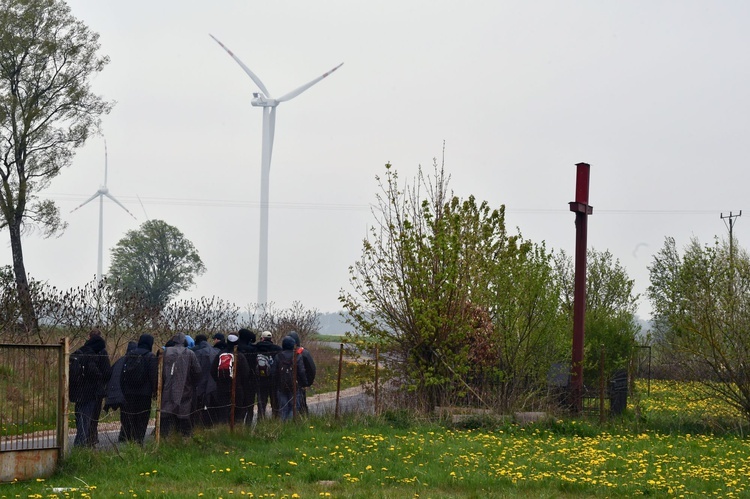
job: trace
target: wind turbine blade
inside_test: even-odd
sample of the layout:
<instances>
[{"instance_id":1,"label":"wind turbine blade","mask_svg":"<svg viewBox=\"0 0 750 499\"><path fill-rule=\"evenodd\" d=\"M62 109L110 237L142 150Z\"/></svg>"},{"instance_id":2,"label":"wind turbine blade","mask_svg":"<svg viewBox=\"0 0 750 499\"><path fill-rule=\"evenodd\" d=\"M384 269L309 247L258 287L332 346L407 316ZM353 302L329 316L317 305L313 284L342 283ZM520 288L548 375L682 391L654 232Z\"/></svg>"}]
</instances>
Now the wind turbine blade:
<instances>
[{"instance_id":1,"label":"wind turbine blade","mask_svg":"<svg viewBox=\"0 0 750 499\"><path fill-rule=\"evenodd\" d=\"M96 198L102 194L98 190L97 192L85 201L72 210L71 209L71 213L75 211L88 203Z\"/></svg>"},{"instance_id":2,"label":"wind turbine blade","mask_svg":"<svg viewBox=\"0 0 750 499\"><path fill-rule=\"evenodd\" d=\"M209 34L230 56L234 59L255 83L267 98L270 98L270 94L260 79L229 49L221 42L215 37L211 34Z\"/></svg>"},{"instance_id":3,"label":"wind turbine blade","mask_svg":"<svg viewBox=\"0 0 750 499\"><path fill-rule=\"evenodd\" d=\"M339 68L344 64L342 63L337 66L329 71L325 73L321 76L298 88L276 99L278 102L282 102L287 101L295 97L303 92L323 79L328 76Z\"/></svg>"},{"instance_id":4,"label":"wind turbine blade","mask_svg":"<svg viewBox=\"0 0 750 499\"><path fill-rule=\"evenodd\" d=\"M137 220L137 218L121 203L114 197L110 194L108 192L103 194L117 204L135 219Z\"/></svg>"}]
</instances>

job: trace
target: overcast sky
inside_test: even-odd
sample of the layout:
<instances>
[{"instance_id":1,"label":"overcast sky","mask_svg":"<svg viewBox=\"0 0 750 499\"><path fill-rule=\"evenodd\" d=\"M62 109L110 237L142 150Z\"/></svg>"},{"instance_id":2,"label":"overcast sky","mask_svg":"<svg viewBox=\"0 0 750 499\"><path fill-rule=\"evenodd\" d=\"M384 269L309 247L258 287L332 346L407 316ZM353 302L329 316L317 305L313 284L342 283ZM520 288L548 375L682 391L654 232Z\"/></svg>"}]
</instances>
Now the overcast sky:
<instances>
[{"instance_id":1,"label":"overcast sky","mask_svg":"<svg viewBox=\"0 0 750 499\"><path fill-rule=\"evenodd\" d=\"M483 1L403 0L355 1L152 1L70 0L73 13L101 36L101 49L112 61L93 83L94 90L118 103L102 123L109 150L109 191L139 218L137 222L111 201L104 200L104 270L115 242L148 218L161 219L179 228L195 244L208 270L184 296L217 296L245 307L257 299L261 138L262 112L249 104L256 86L208 34L214 34L255 72L274 96L282 95L343 62L338 71L290 102L279 105L270 181L269 300L284 308L295 301L324 312L340 310L339 291L348 287L348 267L359 258L377 188L375 177L389 160L404 178L413 176L420 164L429 168L446 143L445 162L455 194L506 206L508 227L518 227L525 237L573 253L576 216L567 209L575 194L575 162L591 163L589 246L612 252L627 269L640 293L648 287L648 266L668 235L682 247L694 236L705 243L728 234L720 214L749 210L734 226L738 242L744 244L750 231L750 206L747 202L750 149L750 2L742 1ZM79 286L95 278L97 258L98 202L68 213L98 189L104 177L104 141L94 136L44 194L58 202L70 227L59 239L45 239L33 232L24 239L25 260L31 276L61 287ZM646 318L651 308L643 297L640 312ZM0 263L12 263L8 243Z\"/></svg>"}]
</instances>

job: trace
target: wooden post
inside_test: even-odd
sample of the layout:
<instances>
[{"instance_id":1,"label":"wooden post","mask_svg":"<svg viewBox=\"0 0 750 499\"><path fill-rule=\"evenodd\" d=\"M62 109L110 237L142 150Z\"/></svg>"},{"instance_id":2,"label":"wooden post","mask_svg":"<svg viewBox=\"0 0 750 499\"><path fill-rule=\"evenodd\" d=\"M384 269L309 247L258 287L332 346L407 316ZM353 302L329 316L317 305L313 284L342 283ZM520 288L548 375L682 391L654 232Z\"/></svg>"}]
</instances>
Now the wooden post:
<instances>
[{"instance_id":1,"label":"wooden post","mask_svg":"<svg viewBox=\"0 0 750 499\"><path fill-rule=\"evenodd\" d=\"M230 373L232 380L231 386L230 401L230 414L229 418L230 432L233 433L235 424L235 404L237 376L236 377L237 369L237 345L234 345L232 352L232 365Z\"/></svg>"},{"instance_id":2,"label":"wooden post","mask_svg":"<svg viewBox=\"0 0 750 499\"><path fill-rule=\"evenodd\" d=\"M379 406L379 347L377 344L375 347L375 371L374 394L374 412L376 416L379 414L378 408Z\"/></svg>"},{"instance_id":3,"label":"wooden post","mask_svg":"<svg viewBox=\"0 0 750 499\"><path fill-rule=\"evenodd\" d=\"M66 336L60 340L61 345L58 358L58 377L59 381L58 386L59 391L58 398L57 433L57 437L59 448L58 460L62 461L68 452L69 444L69 433L68 429L69 413L69 345L69 341Z\"/></svg>"},{"instance_id":4,"label":"wooden post","mask_svg":"<svg viewBox=\"0 0 750 499\"><path fill-rule=\"evenodd\" d=\"M160 348L157 352L157 369L158 373L157 378L157 392L156 401L155 424L154 434L157 447L160 441L160 433L161 411L162 399L163 377L163 358L164 360L163 350Z\"/></svg>"},{"instance_id":5,"label":"wooden post","mask_svg":"<svg viewBox=\"0 0 750 499\"><path fill-rule=\"evenodd\" d=\"M336 420L339 418L340 404L340 389L342 372L344 344L342 342L340 345L340 353L338 369L337 386L336 394L335 415Z\"/></svg>"},{"instance_id":6,"label":"wooden post","mask_svg":"<svg viewBox=\"0 0 750 499\"><path fill-rule=\"evenodd\" d=\"M292 385L293 391L292 389L293 416L293 420L296 421L298 416L297 403L297 351L296 346L292 351L292 362L293 360L292 372L293 376Z\"/></svg>"},{"instance_id":7,"label":"wooden post","mask_svg":"<svg viewBox=\"0 0 750 499\"><path fill-rule=\"evenodd\" d=\"M599 408L600 418L600 423L604 423L606 419L605 410L605 347L603 343L600 348L600 386L599 395L600 401Z\"/></svg>"}]
</instances>

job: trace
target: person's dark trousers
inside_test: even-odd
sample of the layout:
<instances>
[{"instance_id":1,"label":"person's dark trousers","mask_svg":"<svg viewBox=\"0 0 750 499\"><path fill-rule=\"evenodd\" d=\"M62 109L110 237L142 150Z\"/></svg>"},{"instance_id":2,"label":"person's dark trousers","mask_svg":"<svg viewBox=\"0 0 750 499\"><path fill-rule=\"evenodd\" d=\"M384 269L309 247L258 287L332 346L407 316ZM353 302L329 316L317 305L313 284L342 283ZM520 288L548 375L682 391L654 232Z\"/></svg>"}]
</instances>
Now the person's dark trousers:
<instances>
[{"instance_id":1,"label":"person's dark trousers","mask_svg":"<svg viewBox=\"0 0 750 499\"><path fill-rule=\"evenodd\" d=\"M270 399L273 417L277 419L281 418L281 411L280 404L278 398L278 384L275 380L271 385L270 395Z\"/></svg>"},{"instance_id":2,"label":"person's dark trousers","mask_svg":"<svg viewBox=\"0 0 750 499\"><path fill-rule=\"evenodd\" d=\"M130 441L135 441L140 444L143 444L150 416L151 404L151 396L141 396L139 397L128 397L121 409L123 425L123 432L125 440Z\"/></svg>"},{"instance_id":3,"label":"person's dark trousers","mask_svg":"<svg viewBox=\"0 0 750 499\"><path fill-rule=\"evenodd\" d=\"M165 414L163 413L161 418L160 429L161 437L166 438L174 431L179 431L180 434L185 437L190 437L192 434L192 427L190 417L181 418L173 414Z\"/></svg>"},{"instance_id":4,"label":"person's dark trousers","mask_svg":"<svg viewBox=\"0 0 750 499\"><path fill-rule=\"evenodd\" d=\"M92 446L96 446L99 442L98 433L98 423L101 415L103 404L103 398L98 398L95 402L92 415L92 423L90 427L90 433L89 433L92 444Z\"/></svg>"},{"instance_id":5,"label":"person's dark trousers","mask_svg":"<svg viewBox=\"0 0 750 499\"><path fill-rule=\"evenodd\" d=\"M258 392L257 396L258 404L258 418L262 419L266 417L266 407L270 400L271 404L272 414L274 411L274 406L276 397L275 394L272 394L272 386L270 382L262 382L258 384Z\"/></svg>"},{"instance_id":6,"label":"person's dark trousers","mask_svg":"<svg viewBox=\"0 0 750 499\"><path fill-rule=\"evenodd\" d=\"M211 427L221 422L221 408L218 401L218 392L214 392L210 395L206 405L207 407L206 414L205 427Z\"/></svg>"},{"instance_id":7,"label":"person's dark trousers","mask_svg":"<svg viewBox=\"0 0 750 499\"><path fill-rule=\"evenodd\" d=\"M244 399L237 404L236 422L242 424L251 425L254 415L254 410L256 395L254 391L249 390L244 394Z\"/></svg>"},{"instance_id":8,"label":"person's dark trousers","mask_svg":"<svg viewBox=\"0 0 750 499\"><path fill-rule=\"evenodd\" d=\"M306 388L301 387L303 388L298 389L300 390L300 413L306 417L309 413L308 404L307 406Z\"/></svg>"},{"instance_id":9,"label":"person's dark trousers","mask_svg":"<svg viewBox=\"0 0 750 499\"><path fill-rule=\"evenodd\" d=\"M93 431L98 424L98 419L101 409L101 399L96 399L85 402L76 403L74 408L75 412L76 434L74 445L78 447L83 446L94 447L97 442L98 432Z\"/></svg>"},{"instance_id":10,"label":"person's dark trousers","mask_svg":"<svg viewBox=\"0 0 750 499\"><path fill-rule=\"evenodd\" d=\"M193 426L208 428L212 426L212 419L210 415L211 405L209 401L210 396L202 395L197 397L196 404L196 409L192 416L192 422Z\"/></svg>"},{"instance_id":11,"label":"person's dark trousers","mask_svg":"<svg viewBox=\"0 0 750 499\"><path fill-rule=\"evenodd\" d=\"M213 420L214 424L229 424L229 421L231 413L231 391L217 390L214 394L214 418Z\"/></svg>"},{"instance_id":12,"label":"person's dark trousers","mask_svg":"<svg viewBox=\"0 0 750 499\"><path fill-rule=\"evenodd\" d=\"M297 393L296 402L293 398L292 393L286 393L281 390L277 391L277 398L279 405L280 420L285 421L292 419L294 415L294 404L297 403L297 412L299 416L301 414L302 392L302 388L298 388Z\"/></svg>"}]
</instances>

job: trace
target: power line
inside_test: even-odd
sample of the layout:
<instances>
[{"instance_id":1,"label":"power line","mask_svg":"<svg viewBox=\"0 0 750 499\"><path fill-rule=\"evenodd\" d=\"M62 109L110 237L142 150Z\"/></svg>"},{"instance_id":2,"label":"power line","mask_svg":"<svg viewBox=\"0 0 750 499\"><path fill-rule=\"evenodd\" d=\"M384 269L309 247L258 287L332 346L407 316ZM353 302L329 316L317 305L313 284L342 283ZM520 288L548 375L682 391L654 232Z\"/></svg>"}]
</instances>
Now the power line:
<instances>
[{"instance_id":1,"label":"power line","mask_svg":"<svg viewBox=\"0 0 750 499\"><path fill-rule=\"evenodd\" d=\"M260 208L260 202L239 200L155 197L119 196L123 202L156 205L188 206L242 208ZM269 204L275 209L338 211L369 211L376 207L372 204L341 203L299 202L290 202L276 201ZM717 209L597 209L597 214L610 215L708 215L715 216ZM509 208L506 204L506 213L527 214L568 214L568 210L557 208ZM47 195L55 200L77 202L87 197L83 195L54 193Z\"/></svg>"}]
</instances>

